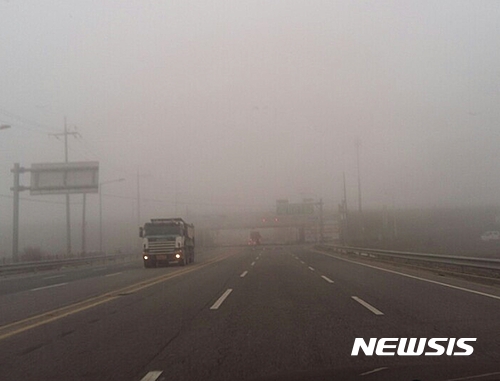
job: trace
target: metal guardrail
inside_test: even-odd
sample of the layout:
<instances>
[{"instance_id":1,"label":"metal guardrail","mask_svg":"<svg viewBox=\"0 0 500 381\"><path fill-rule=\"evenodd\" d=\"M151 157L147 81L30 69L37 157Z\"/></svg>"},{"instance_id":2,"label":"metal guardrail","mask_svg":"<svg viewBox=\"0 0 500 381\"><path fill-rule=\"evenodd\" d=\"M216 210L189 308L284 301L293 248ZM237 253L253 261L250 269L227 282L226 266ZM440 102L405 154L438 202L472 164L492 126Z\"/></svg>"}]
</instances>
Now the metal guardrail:
<instances>
[{"instance_id":1,"label":"metal guardrail","mask_svg":"<svg viewBox=\"0 0 500 381\"><path fill-rule=\"evenodd\" d=\"M1 265L0 266L0 275L3 275L17 273L24 273L41 271L45 270L60 269L64 267L71 266L75 267L80 266L89 265L91 266L99 263L104 264L111 262L126 261L135 258L141 258L136 254L125 254L123 255L103 255L99 256L54 260L50 260L31 262L25 262Z\"/></svg>"},{"instance_id":2,"label":"metal guardrail","mask_svg":"<svg viewBox=\"0 0 500 381\"><path fill-rule=\"evenodd\" d=\"M422 265L426 267L440 267L447 266L456 271L466 274L500 277L500 259L442 255L437 254L410 252L405 252L377 249L364 248L332 245L317 245L316 247L324 250L333 251L342 254L358 255L364 257L375 259L386 260Z\"/></svg>"}]
</instances>

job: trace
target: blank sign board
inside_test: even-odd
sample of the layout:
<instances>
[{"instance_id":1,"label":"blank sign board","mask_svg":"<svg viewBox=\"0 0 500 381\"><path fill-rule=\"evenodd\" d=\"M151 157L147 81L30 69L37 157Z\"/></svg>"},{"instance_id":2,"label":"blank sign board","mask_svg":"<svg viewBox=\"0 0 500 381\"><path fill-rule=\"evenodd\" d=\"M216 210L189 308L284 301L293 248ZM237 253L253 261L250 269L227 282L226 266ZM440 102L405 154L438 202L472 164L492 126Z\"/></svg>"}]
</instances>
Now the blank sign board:
<instances>
[{"instance_id":1,"label":"blank sign board","mask_svg":"<svg viewBox=\"0 0 500 381\"><path fill-rule=\"evenodd\" d=\"M99 162L72 162L70 163L44 163L32 164L31 168L30 195L37 195L60 194L73 193L97 193L99 181L98 177L99 167Z\"/></svg>"}]
</instances>

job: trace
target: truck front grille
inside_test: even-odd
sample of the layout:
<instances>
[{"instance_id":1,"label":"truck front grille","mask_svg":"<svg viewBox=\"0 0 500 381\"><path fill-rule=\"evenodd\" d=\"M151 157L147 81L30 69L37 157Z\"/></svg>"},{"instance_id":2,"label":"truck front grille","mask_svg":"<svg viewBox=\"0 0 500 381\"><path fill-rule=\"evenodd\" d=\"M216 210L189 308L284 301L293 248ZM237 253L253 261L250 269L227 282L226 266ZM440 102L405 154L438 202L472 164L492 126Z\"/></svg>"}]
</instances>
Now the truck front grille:
<instances>
[{"instance_id":1,"label":"truck front grille","mask_svg":"<svg viewBox=\"0 0 500 381\"><path fill-rule=\"evenodd\" d=\"M175 241L160 240L156 240L156 241L149 242L149 253L152 254L162 254L173 253L175 249Z\"/></svg>"}]
</instances>

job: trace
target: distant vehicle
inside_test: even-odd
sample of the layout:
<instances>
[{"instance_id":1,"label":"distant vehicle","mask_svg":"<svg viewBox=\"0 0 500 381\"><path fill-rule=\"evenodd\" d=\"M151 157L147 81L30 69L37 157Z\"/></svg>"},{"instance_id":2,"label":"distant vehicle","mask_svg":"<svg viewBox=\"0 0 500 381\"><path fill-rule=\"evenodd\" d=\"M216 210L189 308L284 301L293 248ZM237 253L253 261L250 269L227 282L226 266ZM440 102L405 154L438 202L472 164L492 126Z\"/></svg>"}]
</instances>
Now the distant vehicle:
<instances>
[{"instance_id":1,"label":"distant vehicle","mask_svg":"<svg viewBox=\"0 0 500 381\"><path fill-rule=\"evenodd\" d=\"M259 231L251 231L250 234L250 238L248 244L251 245L260 245L261 243L261 236Z\"/></svg>"},{"instance_id":2,"label":"distant vehicle","mask_svg":"<svg viewBox=\"0 0 500 381\"><path fill-rule=\"evenodd\" d=\"M194 251L195 245L194 230L194 226L185 222L180 218L166 218L162 219L153 219L140 228L140 237L143 238L143 255L144 267L149 268L162 264L169 265L167 264L175 263L182 266L194 262Z\"/></svg>"},{"instance_id":3,"label":"distant vehicle","mask_svg":"<svg viewBox=\"0 0 500 381\"><path fill-rule=\"evenodd\" d=\"M481 235L481 240L483 241L500 240L500 232L498 231L487 231Z\"/></svg>"}]
</instances>

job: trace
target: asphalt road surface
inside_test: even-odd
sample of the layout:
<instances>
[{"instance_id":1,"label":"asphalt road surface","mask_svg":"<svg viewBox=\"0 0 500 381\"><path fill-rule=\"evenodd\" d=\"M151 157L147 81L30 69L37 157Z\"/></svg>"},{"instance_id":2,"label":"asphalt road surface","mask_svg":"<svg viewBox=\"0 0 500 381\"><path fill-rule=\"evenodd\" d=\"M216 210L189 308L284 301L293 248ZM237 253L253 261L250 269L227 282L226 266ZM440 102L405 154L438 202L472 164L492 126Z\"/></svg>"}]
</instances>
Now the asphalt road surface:
<instances>
[{"instance_id":1,"label":"asphalt road surface","mask_svg":"<svg viewBox=\"0 0 500 381\"><path fill-rule=\"evenodd\" d=\"M485 380L500 379L500 289L427 273L398 269L384 269L376 264L356 263L304 247L224 248L198 251L196 263L188 266L146 269L138 262L107 267L61 271L0 279L0 380L117 380L121 381L218 380ZM354 338L477 338L472 356L351 356Z\"/></svg>"}]
</instances>

